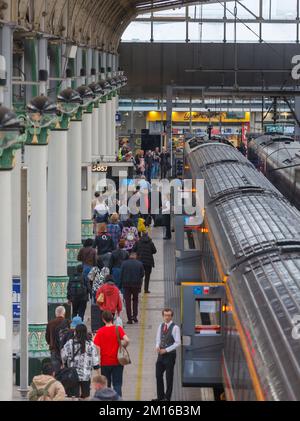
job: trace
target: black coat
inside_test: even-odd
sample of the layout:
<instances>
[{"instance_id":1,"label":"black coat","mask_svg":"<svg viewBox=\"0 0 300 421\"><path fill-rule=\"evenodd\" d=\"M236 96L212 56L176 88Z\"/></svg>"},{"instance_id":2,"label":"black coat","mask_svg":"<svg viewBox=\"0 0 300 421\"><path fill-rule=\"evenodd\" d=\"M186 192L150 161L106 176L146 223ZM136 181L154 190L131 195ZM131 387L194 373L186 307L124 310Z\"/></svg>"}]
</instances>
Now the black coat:
<instances>
[{"instance_id":1,"label":"black coat","mask_svg":"<svg viewBox=\"0 0 300 421\"><path fill-rule=\"evenodd\" d=\"M133 251L137 252L139 260L143 263L144 266L155 267L153 255L157 253L156 247L155 246L152 240L148 235L144 235L135 245L133 249Z\"/></svg>"},{"instance_id":2,"label":"black coat","mask_svg":"<svg viewBox=\"0 0 300 421\"><path fill-rule=\"evenodd\" d=\"M124 261L121 266L121 272L120 274L121 284L123 288L129 287L136 288L141 288L143 280L143 278L145 274L143 264L139 261L135 259L131 259Z\"/></svg>"},{"instance_id":3,"label":"black coat","mask_svg":"<svg viewBox=\"0 0 300 421\"><path fill-rule=\"evenodd\" d=\"M115 248L113 241L110 235L106 233L101 233L95 239L93 247L96 248L97 248L97 254L99 255L103 255L107 253L112 252Z\"/></svg>"}]
</instances>

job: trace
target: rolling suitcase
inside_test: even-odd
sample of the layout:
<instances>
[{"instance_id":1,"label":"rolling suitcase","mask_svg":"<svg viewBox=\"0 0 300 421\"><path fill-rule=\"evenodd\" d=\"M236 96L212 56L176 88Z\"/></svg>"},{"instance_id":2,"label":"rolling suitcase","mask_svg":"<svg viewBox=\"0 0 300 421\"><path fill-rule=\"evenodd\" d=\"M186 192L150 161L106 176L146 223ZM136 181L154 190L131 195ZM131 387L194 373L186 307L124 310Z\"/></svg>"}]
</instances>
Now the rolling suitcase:
<instances>
[{"instance_id":1,"label":"rolling suitcase","mask_svg":"<svg viewBox=\"0 0 300 421\"><path fill-rule=\"evenodd\" d=\"M92 333L96 333L100 328L104 326L101 315L101 311L98 305L96 304L92 304L91 307L91 327Z\"/></svg>"}]
</instances>

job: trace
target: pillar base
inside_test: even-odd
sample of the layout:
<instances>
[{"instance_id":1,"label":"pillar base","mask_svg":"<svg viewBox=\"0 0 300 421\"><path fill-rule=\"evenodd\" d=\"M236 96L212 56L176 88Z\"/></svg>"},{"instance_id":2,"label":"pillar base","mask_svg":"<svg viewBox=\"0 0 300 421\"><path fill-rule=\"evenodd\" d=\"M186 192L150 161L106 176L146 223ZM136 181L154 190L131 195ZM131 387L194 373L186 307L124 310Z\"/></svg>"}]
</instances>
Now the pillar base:
<instances>
[{"instance_id":1,"label":"pillar base","mask_svg":"<svg viewBox=\"0 0 300 421\"><path fill-rule=\"evenodd\" d=\"M80 263L77 259L79 251L82 247L82 244L67 244L66 249L67 247L67 262L68 268L71 267L77 267Z\"/></svg>"},{"instance_id":2,"label":"pillar base","mask_svg":"<svg viewBox=\"0 0 300 421\"><path fill-rule=\"evenodd\" d=\"M93 227L93 222L90 220L82 220L82 241L84 241L88 239L92 239L94 238Z\"/></svg>"},{"instance_id":3,"label":"pillar base","mask_svg":"<svg viewBox=\"0 0 300 421\"><path fill-rule=\"evenodd\" d=\"M33 377L40 375L42 371L42 365L45 360L49 358L50 360L50 353L49 356L45 358L29 358L28 377L28 387L32 383ZM17 356L16 361L16 386L20 386L20 356Z\"/></svg>"}]
</instances>

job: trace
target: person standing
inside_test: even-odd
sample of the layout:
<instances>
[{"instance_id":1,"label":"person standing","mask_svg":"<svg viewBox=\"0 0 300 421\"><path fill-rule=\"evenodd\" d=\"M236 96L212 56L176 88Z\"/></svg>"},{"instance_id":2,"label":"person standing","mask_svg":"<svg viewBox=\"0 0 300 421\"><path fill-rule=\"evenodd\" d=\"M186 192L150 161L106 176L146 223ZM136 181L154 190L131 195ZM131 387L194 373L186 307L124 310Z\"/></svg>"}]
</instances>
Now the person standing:
<instances>
[{"instance_id":1,"label":"person standing","mask_svg":"<svg viewBox=\"0 0 300 421\"><path fill-rule=\"evenodd\" d=\"M145 157L146 175L146 179L147 177L148 182L151 182L151 178L153 163L153 155L151 150L148 150Z\"/></svg>"},{"instance_id":2,"label":"person standing","mask_svg":"<svg viewBox=\"0 0 300 421\"><path fill-rule=\"evenodd\" d=\"M88 334L87 327L82 324L76 327L74 337L67 342L61 351L62 361L68 368L73 367L76 369L78 375L79 381L78 385L68 392L68 395L78 397L85 399L90 396L90 388L91 384L92 370L100 370L99 357L95 346L91 339L91 335Z\"/></svg>"},{"instance_id":3,"label":"person standing","mask_svg":"<svg viewBox=\"0 0 300 421\"><path fill-rule=\"evenodd\" d=\"M118 353L119 345L116 329L118 329L121 342L124 347L127 347L129 343L129 339L122 327L118 326L118 327L113 324L113 317L112 313L108 311L103 311L102 318L105 326L99 329L94 339L94 343L98 349L100 354L101 366L101 374L107 378L109 388L112 384L115 391L121 398L122 396L123 371L124 367L119 362L117 357Z\"/></svg>"},{"instance_id":4,"label":"person standing","mask_svg":"<svg viewBox=\"0 0 300 421\"><path fill-rule=\"evenodd\" d=\"M152 272L152 268L155 266L154 259L153 255L157 253L156 248L152 240L149 236L147 232L144 232L141 238L138 243L137 242L133 249L137 253L139 260L143 263L145 274L144 292L147 294L150 293L149 288L150 277Z\"/></svg>"},{"instance_id":5,"label":"person standing","mask_svg":"<svg viewBox=\"0 0 300 421\"><path fill-rule=\"evenodd\" d=\"M157 179L159 175L160 159L160 152L158 146L153 153L153 162L151 178L153 179Z\"/></svg>"},{"instance_id":6,"label":"person standing","mask_svg":"<svg viewBox=\"0 0 300 421\"><path fill-rule=\"evenodd\" d=\"M181 344L180 328L173 322L173 310L168 308L162 310L162 314L164 321L158 328L156 338L156 349L158 356L156 367L157 395L157 401L170 401L172 396L173 386L174 370L176 359L176 350ZM166 372L166 391L165 393L164 380L164 374Z\"/></svg>"},{"instance_id":7,"label":"person standing","mask_svg":"<svg viewBox=\"0 0 300 421\"><path fill-rule=\"evenodd\" d=\"M167 174L170 169L170 162L169 164L170 155L167 151L166 148L163 148L160 157L161 174L161 178L164 179L167 177Z\"/></svg>"},{"instance_id":8,"label":"person standing","mask_svg":"<svg viewBox=\"0 0 300 421\"><path fill-rule=\"evenodd\" d=\"M121 266L121 272L120 276L121 282L121 286L124 290L124 295L126 306L126 311L128 320L128 324L138 323L138 298L141 291L142 284L145 273L143 265L140 261L137 260L137 253L131 253L129 259L123 262Z\"/></svg>"},{"instance_id":9,"label":"person standing","mask_svg":"<svg viewBox=\"0 0 300 421\"><path fill-rule=\"evenodd\" d=\"M163 202L163 206L162 210L164 225L166 228L164 240L169 240L172 238L171 227L171 208L170 197L168 194Z\"/></svg>"}]
</instances>

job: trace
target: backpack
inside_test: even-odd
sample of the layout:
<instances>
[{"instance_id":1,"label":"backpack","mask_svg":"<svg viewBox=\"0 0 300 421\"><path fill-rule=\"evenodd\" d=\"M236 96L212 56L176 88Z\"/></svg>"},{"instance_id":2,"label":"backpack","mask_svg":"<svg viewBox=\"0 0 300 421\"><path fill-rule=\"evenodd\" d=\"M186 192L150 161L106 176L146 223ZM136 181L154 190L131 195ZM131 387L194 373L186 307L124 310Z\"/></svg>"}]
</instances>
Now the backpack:
<instances>
[{"instance_id":1,"label":"backpack","mask_svg":"<svg viewBox=\"0 0 300 421\"><path fill-rule=\"evenodd\" d=\"M50 387L57 381L54 379L48 383L45 388L39 389L38 389L33 381L31 384L31 386L32 390L29 396L29 400L32 401L51 401L52 399L50 398L49 391Z\"/></svg>"},{"instance_id":2,"label":"backpack","mask_svg":"<svg viewBox=\"0 0 300 421\"><path fill-rule=\"evenodd\" d=\"M56 375L56 379L61 382L64 387L68 395L70 391L70 390L78 386L80 379L79 381L79 376L76 368L74 367L65 367L60 370ZM81 348L79 347L77 351L75 353L74 346L74 338L72 341L72 351L73 355L70 361L72 363L79 352L80 352Z\"/></svg>"},{"instance_id":3,"label":"backpack","mask_svg":"<svg viewBox=\"0 0 300 421\"><path fill-rule=\"evenodd\" d=\"M71 302L73 300L83 300L87 299L88 294L86 285L84 284L84 280L82 275L75 274L73 278L70 279L69 284L69 290L71 298Z\"/></svg>"},{"instance_id":4,"label":"backpack","mask_svg":"<svg viewBox=\"0 0 300 421\"><path fill-rule=\"evenodd\" d=\"M67 341L69 340L70 333L69 322L66 320L64 320L60 325L56 327L54 335L54 339L55 345L58 350L62 350L62 349Z\"/></svg>"},{"instance_id":5,"label":"backpack","mask_svg":"<svg viewBox=\"0 0 300 421\"><path fill-rule=\"evenodd\" d=\"M126 240L129 241L133 241L135 238L135 236L133 232L132 231L131 229L127 234L126 236Z\"/></svg>"}]
</instances>

